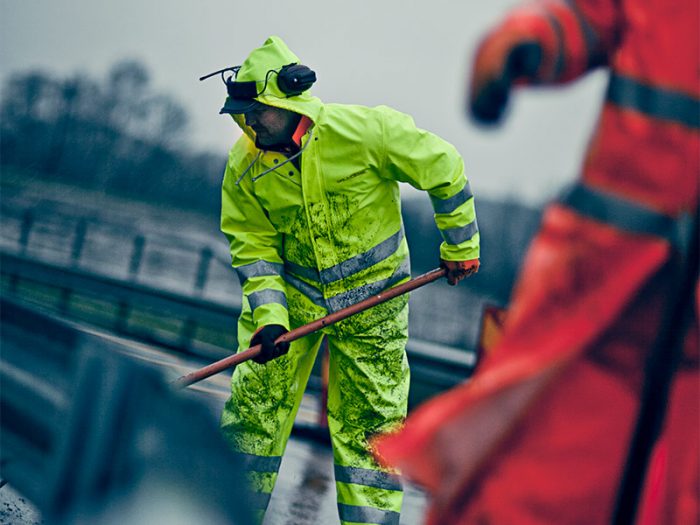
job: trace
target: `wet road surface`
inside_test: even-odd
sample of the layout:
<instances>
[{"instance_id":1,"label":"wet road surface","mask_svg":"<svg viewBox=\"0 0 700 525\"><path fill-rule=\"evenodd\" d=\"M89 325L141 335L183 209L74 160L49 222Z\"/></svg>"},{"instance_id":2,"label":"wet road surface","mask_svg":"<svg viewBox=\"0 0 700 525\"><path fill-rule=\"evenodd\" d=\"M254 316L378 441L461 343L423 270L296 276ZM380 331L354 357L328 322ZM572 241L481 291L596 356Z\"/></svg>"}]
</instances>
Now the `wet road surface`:
<instances>
[{"instance_id":1,"label":"wet road surface","mask_svg":"<svg viewBox=\"0 0 700 525\"><path fill-rule=\"evenodd\" d=\"M334 480L332 451L329 446L312 439L299 438L293 435L289 442L282 461L280 472L263 525L329 525L339 523ZM182 358L156 350L152 347L129 341L125 348L132 356L154 363L170 372L173 379L197 367ZM193 395L200 396L218 418L229 393L230 374L221 373L189 388ZM400 525L420 525L423 521L426 499L421 489L405 483L403 508ZM296 419L297 424L308 426L314 424L318 418L319 402L317 395L305 394ZM115 337L121 344L125 341Z\"/></svg>"}]
</instances>

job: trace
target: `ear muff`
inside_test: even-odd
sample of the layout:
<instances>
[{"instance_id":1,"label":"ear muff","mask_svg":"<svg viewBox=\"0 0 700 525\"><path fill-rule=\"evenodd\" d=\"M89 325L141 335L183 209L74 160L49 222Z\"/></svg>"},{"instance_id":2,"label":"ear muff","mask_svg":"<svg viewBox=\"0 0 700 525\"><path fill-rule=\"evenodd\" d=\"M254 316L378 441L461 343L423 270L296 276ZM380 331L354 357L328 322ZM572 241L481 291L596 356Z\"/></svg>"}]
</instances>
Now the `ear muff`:
<instances>
[{"instance_id":1,"label":"ear muff","mask_svg":"<svg viewBox=\"0 0 700 525\"><path fill-rule=\"evenodd\" d=\"M288 96L293 96L298 95L307 90L314 84L317 78L315 72L308 67L300 64L289 64L282 67L277 74L277 83L280 90Z\"/></svg>"}]
</instances>

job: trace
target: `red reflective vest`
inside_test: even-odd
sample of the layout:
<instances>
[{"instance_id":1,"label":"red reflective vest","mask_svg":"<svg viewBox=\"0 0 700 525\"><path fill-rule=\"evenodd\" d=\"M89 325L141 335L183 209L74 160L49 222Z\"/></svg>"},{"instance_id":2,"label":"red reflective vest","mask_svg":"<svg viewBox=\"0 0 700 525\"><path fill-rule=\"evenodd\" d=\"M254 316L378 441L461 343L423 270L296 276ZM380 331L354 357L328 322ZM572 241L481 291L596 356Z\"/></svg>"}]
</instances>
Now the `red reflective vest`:
<instances>
[{"instance_id":1,"label":"red reflective vest","mask_svg":"<svg viewBox=\"0 0 700 525\"><path fill-rule=\"evenodd\" d=\"M700 11L698 0L540 1L514 10L487 38L537 40L545 53L538 83L568 82L601 63L609 66L610 78L603 110L578 184L559 202L547 207L541 228L528 253L512 301L502 340L492 351L473 380L423 405L410 416L402 432L377 441L378 456L427 488L432 496L428 522L432 524L586 524L609 523L633 427L638 413L644 361L658 331L673 274L666 265L677 241L677 218L697 210L700 173ZM663 436L651 462L646 492L638 524L686 524L700 521L700 426L696 303L695 325L688 328L684 358L676 373Z\"/></svg>"}]
</instances>

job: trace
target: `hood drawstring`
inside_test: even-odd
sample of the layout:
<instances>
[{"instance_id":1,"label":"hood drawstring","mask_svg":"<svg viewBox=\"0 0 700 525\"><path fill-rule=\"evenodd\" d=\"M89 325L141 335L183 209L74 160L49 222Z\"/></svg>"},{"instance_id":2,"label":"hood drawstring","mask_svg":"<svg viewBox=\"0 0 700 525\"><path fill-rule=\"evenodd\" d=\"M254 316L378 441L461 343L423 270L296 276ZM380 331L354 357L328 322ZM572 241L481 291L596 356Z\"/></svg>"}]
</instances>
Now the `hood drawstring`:
<instances>
[{"instance_id":1,"label":"hood drawstring","mask_svg":"<svg viewBox=\"0 0 700 525\"><path fill-rule=\"evenodd\" d=\"M279 168L289 162L295 159L302 154L311 141L314 131L312 127L309 131L309 137L307 141L298 152L288 158L281 163L264 171L258 175L252 178L253 183L265 175ZM262 155L263 151L259 151L257 155L236 181L235 185L239 185L240 182Z\"/></svg>"},{"instance_id":2,"label":"hood drawstring","mask_svg":"<svg viewBox=\"0 0 700 525\"><path fill-rule=\"evenodd\" d=\"M261 156L263 151L259 151L257 155L240 176L235 182L236 186L238 186L240 182Z\"/></svg>"}]
</instances>

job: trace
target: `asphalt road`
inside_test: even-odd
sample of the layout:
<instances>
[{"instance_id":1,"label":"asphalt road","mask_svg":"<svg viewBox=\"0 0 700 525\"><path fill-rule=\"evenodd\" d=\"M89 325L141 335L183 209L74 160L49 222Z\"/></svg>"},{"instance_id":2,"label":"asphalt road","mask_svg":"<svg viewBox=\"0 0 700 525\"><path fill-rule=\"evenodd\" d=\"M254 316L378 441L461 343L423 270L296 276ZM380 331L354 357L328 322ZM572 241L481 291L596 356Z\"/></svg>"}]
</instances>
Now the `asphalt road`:
<instances>
[{"instance_id":1,"label":"asphalt road","mask_svg":"<svg viewBox=\"0 0 700 525\"><path fill-rule=\"evenodd\" d=\"M264 525L322 525L339 523L333 474L333 461L331 448L321 440L302 437L296 431L288 444L282 463L280 473L265 520ZM132 358L152 364L163 370L168 379L174 379L202 365L186 358L171 354L145 344L128 340L99 330L82 327L87 331L118 343L122 352ZM0 524L35 525L42 523L40 514L28 499L8 485L0 488ZM221 373L191 387L187 391L198 398L218 417L228 396L229 373ZM403 510L400 523L404 525L416 525L422 523L426 501L424 493L416 487L406 483ZM314 425L318 418L319 406L318 397L312 393L306 393L297 416L297 425L307 428Z\"/></svg>"},{"instance_id":2,"label":"asphalt road","mask_svg":"<svg viewBox=\"0 0 700 525\"><path fill-rule=\"evenodd\" d=\"M332 454L329 448L310 441L293 437L289 442L281 467L280 474L263 525L330 525L339 522L335 499L335 487L333 481ZM43 523L39 512L29 501L10 486L6 485L0 489L0 525L39 525ZM425 506L425 496L418 488L406 484L403 509L400 522L403 525L417 525L422 523Z\"/></svg>"}]
</instances>

